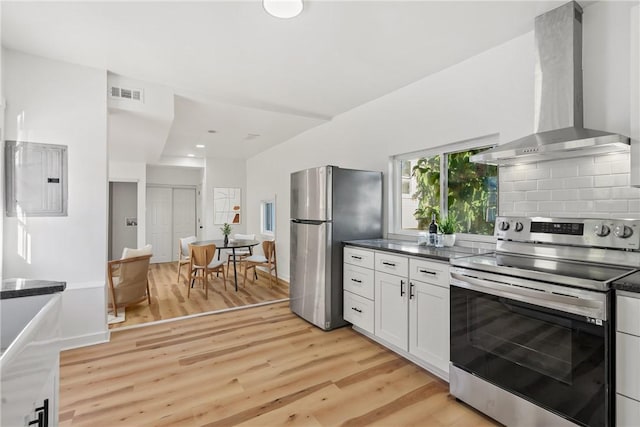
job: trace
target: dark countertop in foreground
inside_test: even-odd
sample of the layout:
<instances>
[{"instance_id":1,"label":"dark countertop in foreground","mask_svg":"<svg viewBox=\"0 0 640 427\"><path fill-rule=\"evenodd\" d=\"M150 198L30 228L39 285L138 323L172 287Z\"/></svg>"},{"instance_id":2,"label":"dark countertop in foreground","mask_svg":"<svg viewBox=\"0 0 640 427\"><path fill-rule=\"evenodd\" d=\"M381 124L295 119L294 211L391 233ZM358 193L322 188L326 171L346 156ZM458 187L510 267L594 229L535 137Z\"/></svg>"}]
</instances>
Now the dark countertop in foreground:
<instances>
[{"instance_id":1,"label":"dark countertop in foreground","mask_svg":"<svg viewBox=\"0 0 640 427\"><path fill-rule=\"evenodd\" d=\"M617 290L621 290L631 292L640 293L640 270L638 272L631 274L616 281L612 283L611 287Z\"/></svg>"},{"instance_id":2,"label":"dark countertop in foreground","mask_svg":"<svg viewBox=\"0 0 640 427\"><path fill-rule=\"evenodd\" d=\"M370 249L392 252L400 254L428 258L448 262L450 259L470 256L493 252L493 250L458 246L437 248L417 244L417 242L399 240L383 239L374 239L372 240L356 240L342 242L346 245Z\"/></svg>"},{"instance_id":3,"label":"dark countertop in foreground","mask_svg":"<svg viewBox=\"0 0 640 427\"><path fill-rule=\"evenodd\" d=\"M66 286L66 282L49 281L45 280L21 279L17 279L6 279L2 281L2 285L0 291L0 299L5 299L23 297L49 294L63 291Z\"/></svg>"}]
</instances>

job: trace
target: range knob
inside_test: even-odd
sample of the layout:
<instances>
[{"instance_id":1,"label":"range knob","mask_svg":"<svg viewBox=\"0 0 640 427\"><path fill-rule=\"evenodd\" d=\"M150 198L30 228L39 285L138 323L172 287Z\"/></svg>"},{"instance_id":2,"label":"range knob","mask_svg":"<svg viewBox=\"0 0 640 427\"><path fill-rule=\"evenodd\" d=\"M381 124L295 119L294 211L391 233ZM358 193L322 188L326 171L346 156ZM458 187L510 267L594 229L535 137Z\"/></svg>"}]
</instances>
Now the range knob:
<instances>
[{"instance_id":1,"label":"range knob","mask_svg":"<svg viewBox=\"0 0 640 427\"><path fill-rule=\"evenodd\" d=\"M597 225L596 225L594 230L596 235L602 237L608 236L609 235L611 231L609 227L607 225L603 224L599 224Z\"/></svg>"},{"instance_id":2,"label":"range knob","mask_svg":"<svg viewBox=\"0 0 640 427\"><path fill-rule=\"evenodd\" d=\"M501 221L499 225L499 229L502 231L506 231L508 230L510 226L508 222L506 221Z\"/></svg>"},{"instance_id":3,"label":"range knob","mask_svg":"<svg viewBox=\"0 0 640 427\"><path fill-rule=\"evenodd\" d=\"M520 222L516 222L515 225L515 230L516 232L520 232L522 231L524 227L522 223Z\"/></svg>"},{"instance_id":4,"label":"range knob","mask_svg":"<svg viewBox=\"0 0 640 427\"><path fill-rule=\"evenodd\" d=\"M622 238L628 238L632 236L633 235L633 231L631 227L624 225L619 225L615 227L614 233L617 237Z\"/></svg>"}]
</instances>

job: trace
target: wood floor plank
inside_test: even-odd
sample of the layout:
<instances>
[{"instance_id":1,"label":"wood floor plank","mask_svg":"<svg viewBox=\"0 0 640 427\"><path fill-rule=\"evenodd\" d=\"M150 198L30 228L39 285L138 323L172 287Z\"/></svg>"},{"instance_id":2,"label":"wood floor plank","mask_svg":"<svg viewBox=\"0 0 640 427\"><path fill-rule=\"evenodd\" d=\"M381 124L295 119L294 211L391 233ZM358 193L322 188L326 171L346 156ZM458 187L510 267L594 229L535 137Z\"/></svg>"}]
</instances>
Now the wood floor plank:
<instances>
[{"instance_id":1,"label":"wood floor plank","mask_svg":"<svg viewBox=\"0 0 640 427\"><path fill-rule=\"evenodd\" d=\"M447 384L406 360L348 328L324 332L290 313L287 302L246 309L113 332L111 342L95 346L66 351L61 354L59 424L63 427L92 426L182 426L190 427L231 425L254 426L323 426L360 425L452 427L457 426L493 426L497 423L449 397Z\"/></svg>"},{"instance_id":2,"label":"wood floor plank","mask_svg":"<svg viewBox=\"0 0 640 427\"><path fill-rule=\"evenodd\" d=\"M112 330L128 326L135 325L224 309L244 306L288 298L289 294L288 283L280 280L271 287L266 273L259 272L257 280L253 283L249 282L244 286L239 269L239 288L236 293L233 281L233 269L231 275L227 274L227 287L225 291L223 277L213 277L209 282L209 298L205 300L205 293L200 284L192 289L190 297L187 297L187 268L182 268L179 282L176 282L177 274L177 262L150 264L149 280L151 303L143 302L126 308L126 321L108 326Z\"/></svg>"}]
</instances>

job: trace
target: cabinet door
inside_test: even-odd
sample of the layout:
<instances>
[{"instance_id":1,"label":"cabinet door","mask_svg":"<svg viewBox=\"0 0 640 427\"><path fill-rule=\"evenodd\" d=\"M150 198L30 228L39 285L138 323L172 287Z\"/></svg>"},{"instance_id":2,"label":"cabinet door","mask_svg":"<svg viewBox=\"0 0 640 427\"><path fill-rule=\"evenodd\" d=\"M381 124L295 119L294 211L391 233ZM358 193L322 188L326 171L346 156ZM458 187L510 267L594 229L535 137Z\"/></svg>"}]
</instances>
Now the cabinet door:
<instances>
[{"instance_id":1,"label":"cabinet door","mask_svg":"<svg viewBox=\"0 0 640 427\"><path fill-rule=\"evenodd\" d=\"M375 272L375 335L396 346L404 350L408 350L408 281L406 277L402 277L379 272Z\"/></svg>"},{"instance_id":2,"label":"cabinet door","mask_svg":"<svg viewBox=\"0 0 640 427\"><path fill-rule=\"evenodd\" d=\"M449 289L413 280L410 284L409 317L409 352L445 372L449 369L449 350L450 339L449 332L450 328L449 319Z\"/></svg>"},{"instance_id":3,"label":"cabinet door","mask_svg":"<svg viewBox=\"0 0 640 427\"><path fill-rule=\"evenodd\" d=\"M622 333L616 333L616 391L624 395L633 399L640 400L640 367L638 364L638 358L640 355L640 337Z\"/></svg>"},{"instance_id":4,"label":"cabinet door","mask_svg":"<svg viewBox=\"0 0 640 427\"><path fill-rule=\"evenodd\" d=\"M616 427L637 427L640 419L640 402L618 394L616 396Z\"/></svg>"}]
</instances>

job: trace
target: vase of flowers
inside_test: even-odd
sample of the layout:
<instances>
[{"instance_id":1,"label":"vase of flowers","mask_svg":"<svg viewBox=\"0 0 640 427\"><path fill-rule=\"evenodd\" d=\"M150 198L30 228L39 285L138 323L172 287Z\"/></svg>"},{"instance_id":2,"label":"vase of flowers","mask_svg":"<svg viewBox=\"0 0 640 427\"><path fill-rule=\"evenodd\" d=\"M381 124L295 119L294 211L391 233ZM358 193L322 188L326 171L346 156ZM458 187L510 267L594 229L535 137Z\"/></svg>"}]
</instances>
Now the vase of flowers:
<instances>
[{"instance_id":1,"label":"vase of flowers","mask_svg":"<svg viewBox=\"0 0 640 427\"><path fill-rule=\"evenodd\" d=\"M220 229L222 232L224 236L224 246L227 246L229 242L229 234L230 234L232 230L230 225L228 223L224 223L222 227Z\"/></svg>"},{"instance_id":2,"label":"vase of flowers","mask_svg":"<svg viewBox=\"0 0 640 427\"><path fill-rule=\"evenodd\" d=\"M441 232L443 233L443 243L445 247L450 247L455 244L456 236L456 232L458 229L458 224L456 215L448 214L448 215L440 219L439 227Z\"/></svg>"}]
</instances>

